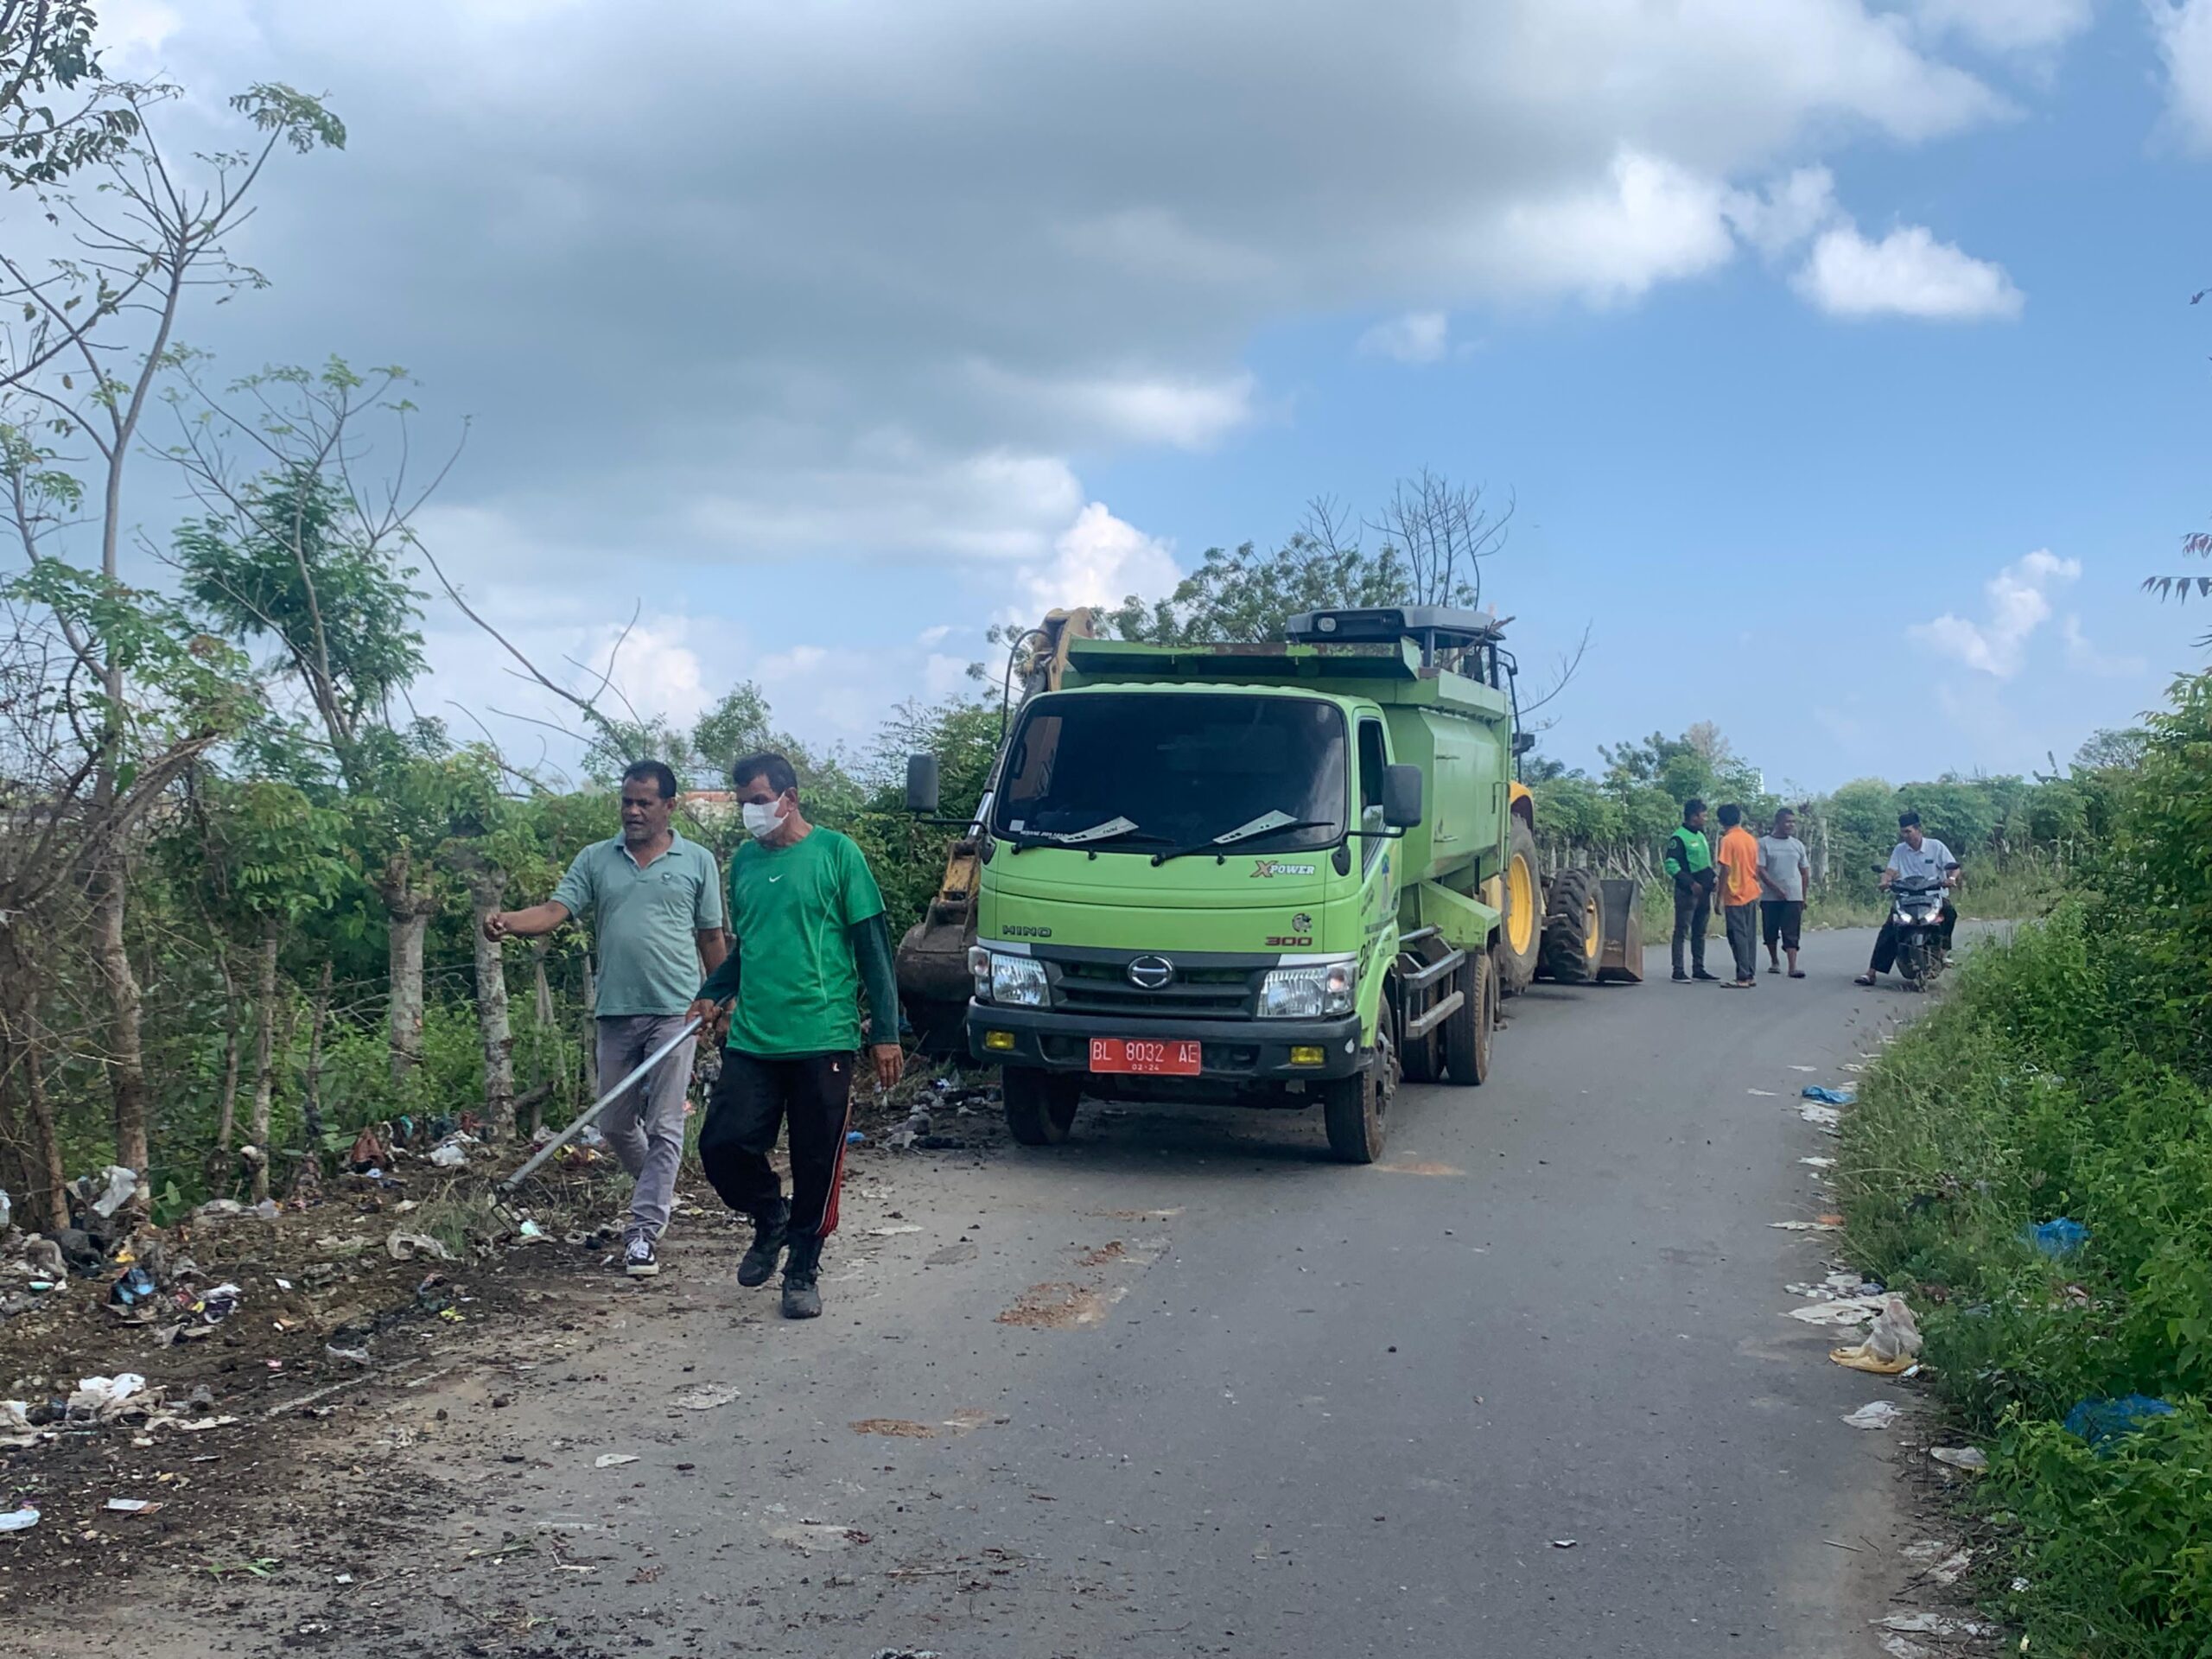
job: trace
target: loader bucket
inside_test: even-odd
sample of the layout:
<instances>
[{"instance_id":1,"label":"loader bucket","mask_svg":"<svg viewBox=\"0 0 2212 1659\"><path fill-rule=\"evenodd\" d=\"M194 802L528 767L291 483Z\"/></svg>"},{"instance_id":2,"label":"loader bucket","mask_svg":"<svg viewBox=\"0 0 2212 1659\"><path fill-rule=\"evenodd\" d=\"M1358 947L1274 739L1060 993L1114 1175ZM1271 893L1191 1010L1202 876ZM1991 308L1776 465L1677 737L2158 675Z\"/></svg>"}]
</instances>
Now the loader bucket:
<instances>
[{"instance_id":1,"label":"loader bucket","mask_svg":"<svg viewBox=\"0 0 2212 1659\"><path fill-rule=\"evenodd\" d=\"M944 883L922 918L900 939L895 959L897 988L919 1051L938 1058L959 1058L966 1053L964 1020L972 987L966 951L976 941L975 880L976 846L964 840L952 847Z\"/></svg>"},{"instance_id":2,"label":"loader bucket","mask_svg":"<svg viewBox=\"0 0 2212 1659\"><path fill-rule=\"evenodd\" d=\"M1640 906L1641 881L1635 878L1606 878L1601 881L1600 909L1603 945L1597 980L1600 982L1641 982L1643 978L1643 946Z\"/></svg>"}]
</instances>

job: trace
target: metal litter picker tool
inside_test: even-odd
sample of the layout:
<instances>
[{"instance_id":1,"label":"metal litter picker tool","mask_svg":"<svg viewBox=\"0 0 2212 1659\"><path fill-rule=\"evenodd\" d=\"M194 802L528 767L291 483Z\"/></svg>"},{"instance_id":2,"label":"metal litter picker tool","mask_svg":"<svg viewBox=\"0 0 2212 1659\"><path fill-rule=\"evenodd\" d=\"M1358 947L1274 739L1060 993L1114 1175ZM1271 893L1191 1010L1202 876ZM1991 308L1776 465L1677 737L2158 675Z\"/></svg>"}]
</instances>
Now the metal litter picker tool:
<instances>
[{"instance_id":1,"label":"metal litter picker tool","mask_svg":"<svg viewBox=\"0 0 2212 1659\"><path fill-rule=\"evenodd\" d=\"M568 1127L538 1149L518 1170L499 1184L494 1195L495 1204L503 1218L518 1222L522 1218L510 1208L510 1202L523 1182L597 1119L603 1110L702 1027L700 1020L688 1020L679 1032L602 1094L587 1110L578 1116Z\"/></svg>"}]
</instances>

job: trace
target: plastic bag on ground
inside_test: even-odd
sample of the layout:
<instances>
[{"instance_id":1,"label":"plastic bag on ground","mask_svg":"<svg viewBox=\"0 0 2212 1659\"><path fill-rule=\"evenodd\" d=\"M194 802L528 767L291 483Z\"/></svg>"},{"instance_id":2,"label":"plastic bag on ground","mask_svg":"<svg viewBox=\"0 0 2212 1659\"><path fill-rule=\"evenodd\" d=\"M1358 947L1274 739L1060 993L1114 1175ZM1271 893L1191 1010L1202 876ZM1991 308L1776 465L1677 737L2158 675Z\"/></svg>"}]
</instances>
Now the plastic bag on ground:
<instances>
[{"instance_id":1,"label":"plastic bag on ground","mask_svg":"<svg viewBox=\"0 0 2212 1659\"><path fill-rule=\"evenodd\" d=\"M1807 1085L1801 1090L1801 1097L1834 1107L1845 1107L1855 1103L1855 1090L1848 1088L1836 1089L1821 1085Z\"/></svg>"},{"instance_id":2,"label":"plastic bag on ground","mask_svg":"<svg viewBox=\"0 0 2212 1659\"><path fill-rule=\"evenodd\" d=\"M1850 1368L1875 1374L1893 1375L1907 1370L1916 1363L1923 1341L1910 1309L1902 1295L1886 1296L1863 1343L1831 1351L1831 1361Z\"/></svg>"},{"instance_id":3,"label":"plastic bag on ground","mask_svg":"<svg viewBox=\"0 0 2212 1659\"><path fill-rule=\"evenodd\" d=\"M2022 1236L2041 1254L2052 1258L2062 1258L2074 1254L2089 1240L2089 1231L2083 1224L2069 1217L2060 1217L2046 1222L2024 1227Z\"/></svg>"},{"instance_id":4,"label":"plastic bag on ground","mask_svg":"<svg viewBox=\"0 0 2212 1659\"><path fill-rule=\"evenodd\" d=\"M411 1260L418 1255L428 1255L438 1260L452 1260L451 1254L440 1241L425 1234L408 1232L395 1229L386 1240L388 1254L396 1261L404 1262Z\"/></svg>"},{"instance_id":5,"label":"plastic bag on ground","mask_svg":"<svg viewBox=\"0 0 2212 1659\"><path fill-rule=\"evenodd\" d=\"M2064 1428L2107 1455L2117 1449L2116 1442L2138 1431L2156 1418L2174 1414L2177 1408L2168 1401L2135 1394L2116 1398L2085 1399L2071 1408L2063 1421Z\"/></svg>"},{"instance_id":6,"label":"plastic bag on ground","mask_svg":"<svg viewBox=\"0 0 2212 1659\"><path fill-rule=\"evenodd\" d=\"M10 1512L0 1514L0 1533L27 1530L36 1525L40 1518L40 1512L36 1508L26 1505Z\"/></svg>"},{"instance_id":7,"label":"plastic bag on ground","mask_svg":"<svg viewBox=\"0 0 2212 1659\"><path fill-rule=\"evenodd\" d=\"M99 1376L84 1377L67 1402L71 1414L88 1414L105 1421L114 1415L146 1389L146 1379L141 1375L124 1371L113 1377Z\"/></svg>"}]
</instances>

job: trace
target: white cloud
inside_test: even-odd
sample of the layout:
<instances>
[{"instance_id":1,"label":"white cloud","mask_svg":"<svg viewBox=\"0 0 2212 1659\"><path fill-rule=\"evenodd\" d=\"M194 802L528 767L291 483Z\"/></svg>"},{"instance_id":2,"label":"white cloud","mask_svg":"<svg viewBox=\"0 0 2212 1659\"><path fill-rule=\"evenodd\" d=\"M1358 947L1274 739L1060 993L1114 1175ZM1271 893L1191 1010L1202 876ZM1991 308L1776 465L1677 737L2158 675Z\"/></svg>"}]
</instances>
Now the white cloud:
<instances>
[{"instance_id":1,"label":"white cloud","mask_svg":"<svg viewBox=\"0 0 2212 1659\"><path fill-rule=\"evenodd\" d=\"M1002 620L1024 625L1033 624L1052 608L1117 605L1132 594L1148 599L1166 596L1182 577L1168 545L1114 516L1102 502L1089 503L1055 542L1051 557L1020 572L1014 587L1017 600L1001 613Z\"/></svg>"},{"instance_id":2,"label":"white cloud","mask_svg":"<svg viewBox=\"0 0 2212 1659\"><path fill-rule=\"evenodd\" d=\"M1965 667L2001 680L2012 678L2021 668L2029 639L2054 613L2049 590L2077 580L2082 569L2077 560L2061 558L2044 550L2037 550L2005 568L1985 584L1988 615L1978 623L1949 613L1909 628L1910 636L1942 656L1955 659Z\"/></svg>"},{"instance_id":3,"label":"white cloud","mask_svg":"<svg viewBox=\"0 0 2212 1659\"><path fill-rule=\"evenodd\" d=\"M1072 459L1145 444L1202 448L1253 421L1264 397L1242 356L1266 329L1319 315L1372 313L1410 292L1438 315L1503 301L1626 302L1726 264L1737 245L1726 207L1743 181L1867 138L1911 144L1990 120L2005 105L1878 0L1401 0L1387 26L1341 6L1134 0L1105 10L954 0L927 9L865 0L824 10L671 0L643 33L620 0L560 0L556 27L525 0L339 0L290 8L251 0L119 0L188 85L220 88L267 75L330 89L353 136L343 157L284 158L238 251L273 276L247 339L226 312L194 340L257 362L275 339L308 360L336 345L421 372L429 409L474 411L475 439L452 488L526 520L549 541L606 550L633 538L680 560L838 555L983 560L1034 557L1086 501ZM425 72L425 41L479 72L458 79ZM1417 353L1440 335L1427 321L1402 338Z\"/></svg>"},{"instance_id":4,"label":"white cloud","mask_svg":"<svg viewBox=\"0 0 2212 1659\"><path fill-rule=\"evenodd\" d=\"M1729 194L1719 181L1658 156L1624 148L1615 156L1604 179L1579 189L1514 203L1486 233L1486 246L1468 251L1471 259L1495 265L1491 280L1504 292L1573 293L1597 305L1637 299L1658 282L1703 274L1729 261L1735 247L1725 213Z\"/></svg>"},{"instance_id":5,"label":"white cloud","mask_svg":"<svg viewBox=\"0 0 2212 1659\"><path fill-rule=\"evenodd\" d=\"M1874 243L1853 227L1846 224L1821 232L1794 283L1804 297L1828 315L1849 318L1892 315L1940 321L2017 318L2024 299L2000 265L1972 257L1953 245L1938 241L1925 226L1902 226Z\"/></svg>"},{"instance_id":6,"label":"white cloud","mask_svg":"<svg viewBox=\"0 0 2212 1659\"><path fill-rule=\"evenodd\" d=\"M1835 200L1833 173L1822 166L1800 168L1761 191L1732 193L1723 208L1734 231L1770 258L1789 252L1832 224L1847 219Z\"/></svg>"},{"instance_id":7,"label":"white cloud","mask_svg":"<svg viewBox=\"0 0 2212 1659\"><path fill-rule=\"evenodd\" d=\"M2095 0L1918 0L1913 10L1925 29L1932 35L1955 35L1985 50L2000 53L2024 53L2044 50L2063 44L2087 29L2094 19Z\"/></svg>"},{"instance_id":8,"label":"white cloud","mask_svg":"<svg viewBox=\"0 0 2212 1659\"><path fill-rule=\"evenodd\" d=\"M1442 359L1449 347L1449 318L1444 311L1411 311L1374 325L1361 336L1357 348L1363 354L1386 357L1406 365L1427 365Z\"/></svg>"},{"instance_id":9,"label":"white cloud","mask_svg":"<svg viewBox=\"0 0 2212 1659\"><path fill-rule=\"evenodd\" d=\"M2170 124L2185 146L2196 153L2212 152L2212 0L2145 0L2146 10L2168 79L2168 113Z\"/></svg>"},{"instance_id":10,"label":"white cloud","mask_svg":"<svg viewBox=\"0 0 2212 1659\"><path fill-rule=\"evenodd\" d=\"M2126 678L2141 675L2146 669L2145 658L2131 655L2108 655L2098 649L2086 635L2078 614L2069 613L2061 620L2061 633L2069 666L2101 677Z\"/></svg>"}]
</instances>

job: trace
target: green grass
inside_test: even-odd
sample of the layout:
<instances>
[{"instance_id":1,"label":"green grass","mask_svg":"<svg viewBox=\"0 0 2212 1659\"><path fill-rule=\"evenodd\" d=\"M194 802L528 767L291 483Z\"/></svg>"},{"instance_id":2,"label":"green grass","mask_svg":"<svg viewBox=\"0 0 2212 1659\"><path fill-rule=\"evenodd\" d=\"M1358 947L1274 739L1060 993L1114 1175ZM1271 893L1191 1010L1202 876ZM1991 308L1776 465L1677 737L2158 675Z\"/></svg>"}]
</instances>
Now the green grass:
<instances>
[{"instance_id":1,"label":"green grass","mask_svg":"<svg viewBox=\"0 0 2212 1659\"><path fill-rule=\"evenodd\" d=\"M2212 1421L2202 1397L2212 1376L2212 1096L2190 1067L2198 1048L2163 1009L2159 964L2127 936L2107 930L2101 902L2081 899L1967 957L1938 1007L1895 1042L1866 1075L1860 1105L1845 1118L1838 1183L1853 1262L1907 1294L1921 1319L1935 1386L1993 1459L1972 1500L1992 1533L1985 1589L1994 1609L2024 1626L2032 1652L2173 1658L2212 1655ZM2177 1414L2096 1451L2060 1425L2075 1402L2133 1393L2174 1401ZM2090 1242L2063 1261L2037 1254L2023 1230L2061 1215L2085 1224Z\"/></svg>"}]
</instances>

